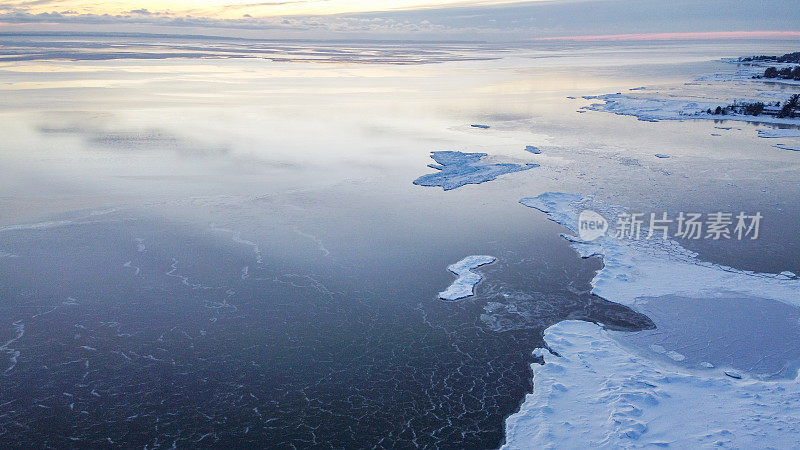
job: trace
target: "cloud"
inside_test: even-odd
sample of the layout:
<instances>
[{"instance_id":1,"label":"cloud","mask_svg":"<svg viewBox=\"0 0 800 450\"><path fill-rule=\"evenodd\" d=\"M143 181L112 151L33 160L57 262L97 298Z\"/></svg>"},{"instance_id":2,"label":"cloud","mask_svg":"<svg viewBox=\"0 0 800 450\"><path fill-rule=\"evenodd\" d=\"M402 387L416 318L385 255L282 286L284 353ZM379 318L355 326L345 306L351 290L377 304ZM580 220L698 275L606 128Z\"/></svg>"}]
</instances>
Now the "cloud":
<instances>
[{"instance_id":1,"label":"cloud","mask_svg":"<svg viewBox=\"0 0 800 450\"><path fill-rule=\"evenodd\" d=\"M73 11L34 13L23 10L9 10L0 16L0 22L30 24L31 29L43 23L66 25L74 25L73 29L88 30L79 26L108 25L103 31L109 31L113 25L120 25L115 31L133 30L151 32L171 32L181 33L180 29L210 30L211 34L277 39L290 38L317 39L384 39L522 41L549 37L735 31L797 31L800 20L800 8L783 0L744 0L736 2L725 0L706 0L702 2L691 0L590 0L533 2L498 5L494 3L476 6L474 2L447 7L320 16L257 17L246 8L252 6L307 2L303 0L274 1L225 6L231 12L241 10L238 18L224 19L139 8L132 9L121 14L77 14Z\"/></svg>"}]
</instances>

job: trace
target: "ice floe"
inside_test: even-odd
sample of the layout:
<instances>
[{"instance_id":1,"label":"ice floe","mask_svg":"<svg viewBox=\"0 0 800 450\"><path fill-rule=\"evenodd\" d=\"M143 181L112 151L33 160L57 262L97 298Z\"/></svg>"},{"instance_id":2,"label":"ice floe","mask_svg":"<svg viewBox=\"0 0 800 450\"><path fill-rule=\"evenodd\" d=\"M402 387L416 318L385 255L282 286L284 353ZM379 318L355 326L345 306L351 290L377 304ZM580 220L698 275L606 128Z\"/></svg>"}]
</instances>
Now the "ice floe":
<instances>
[{"instance_id":1,"label":"ice floe","mask_svg":"<svg viewBox=\"0 0 800 450\"><path fill-rule=\"evenodd\" d=\"M631 306L635 305L638 298L668 295L682 295L692 297L712 298L723 293L735 293L773 299L795 306L800 306L800 281L781 274L758 273L740 270L699 260L697 254L684 248L677 241L666 239L639 240L615 239L611 234L589 242L582 241L576 236L565 236L582 257L599 256L604 259L604 266L592 280L593 293L611 301ZM523 205L545 212L550 219L576 232L579 213L587 208L600 212L607 220L614 218L621 208L598 204L578 195L562 193L546 193L539 196L520 200Z\"/></svg>"},{"instance_id":2,"label":"ice floe","mask_svg":"<svg viewBox=\"0 0 800 450\"><path fill-rule=\"evenodd\" d=\"M471 127L476 128L485 129L489 129L490 127L489 125L481 124L471 124Z\"/></svg>"},{"instance_id":3,"label":"ice floe","mask_svg":"<svg viewBox=\"0 0 800 450\"><path fill-rule=\"evenodd\" d=\"M541 348L535 352L545 360L543 365L533 364L535 391L527 396L519 412L509 417L506 424L506 449L551 448L589 448L597 446L612 448L662 447L691 448L720 447L729 448L792 448L797 446L800 429L795 410L800 402L800 385L797 381L767 382L751 379L733 371L694 371L641 357L613 339L614 331L607 331L592 322L565 321L546 329L544 338L555 355Z\"/></svg>"},{"instance_id":4,"label":"ice floe","mask_svg":"<svg viewBox=\"0 0 800 450\"><path fill-rule=\"evenodd\" d=\"M657 153L657 154L654 155L655 157L663 159L670 158L670 156L669 155Z\"/></svg>"},{"instance_id":5,"label":"ice floe","mask_svg":"<svg viewBox=\"0 0 800 450\"><path fill-rule=\"evenodd\" d=\"M455 151L434 151L430 156L439 164L430 164L429 167L436 169L437 173L423 175L412 182L416 185L427 186L440 186L445 190L451 190L469 184L478 184L496 179L499 175L526 170L540 165L537 164L489 163L483 160L487 153L466 153Z\"/></svg>"},{"instance_id":6,"label":"ice floe","mask_svg":"<svg viewBox=\"0 0 800 450\"><path fill-rule=\"evenodd\" d=\"M481 275L471 270L480 266L494 262L497 259L493 256L479 255L468 256L454 264L448 266L448 270L457 275L457 279L444 291L439 293L439 298L452 301L472 296L474 287L481 279Z\"/></svg>"},{"instance_id":7,"label":"ice floe","mask_svg":"<svg viewBox=\"0 0 800 450\"><path fill-rule=\"evenodd\" d=\"M541 150L537 147L532 145L527 145L524 150L533 154L541 154Z\"/></svg>"}]
</instances>

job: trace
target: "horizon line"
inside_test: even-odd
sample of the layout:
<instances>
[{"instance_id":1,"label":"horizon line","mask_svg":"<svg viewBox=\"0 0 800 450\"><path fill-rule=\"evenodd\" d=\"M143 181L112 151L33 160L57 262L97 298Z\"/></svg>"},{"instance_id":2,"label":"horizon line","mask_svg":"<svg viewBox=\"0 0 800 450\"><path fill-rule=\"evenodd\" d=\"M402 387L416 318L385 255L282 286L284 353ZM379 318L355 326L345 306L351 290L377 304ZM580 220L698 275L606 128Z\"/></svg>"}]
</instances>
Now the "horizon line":
<instances>
[{"instance_id":1,"label":"horizon line","mask_svg":"<svg viewBox=\"0 0 800 450\"><path fill-rule=\"evenodd\" d=\"M531 41L551 41L558 40L581 41L637 41L660 40L701 40L722 39L726 38L731 39L771 39L778 38L789 39L794 38L800 40L800 31L760 30L762 31L722 31L688 32L646 33L613 34L605 35L588 35L568 36L542 37L530 38Z\"/></svg>"}]
</instances>

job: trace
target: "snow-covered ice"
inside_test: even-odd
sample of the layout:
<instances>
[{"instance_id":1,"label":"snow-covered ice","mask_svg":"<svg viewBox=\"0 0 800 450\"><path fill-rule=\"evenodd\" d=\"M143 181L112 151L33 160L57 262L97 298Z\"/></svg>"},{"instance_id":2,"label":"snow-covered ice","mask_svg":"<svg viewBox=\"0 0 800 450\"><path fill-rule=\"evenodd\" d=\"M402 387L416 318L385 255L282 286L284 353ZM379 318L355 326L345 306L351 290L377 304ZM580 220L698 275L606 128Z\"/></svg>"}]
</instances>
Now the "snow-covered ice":
<instances>
[{"instance_id":1,"label":"snow-covered ice","mask_svg":"<svg viewBox=\"0 0 800 450\"><path fill-rule=\"evenodd\" d=\"M489 125L481 124L472 124L471 127L476 128L485 129L489 129L490 127Z\"/></svg>"},{"instance_id":2,"label":"snow-covered ice","mask_svg":"<svg viewBox=\"0 0 800 450\"><path fill-rule=\"evenodd\" d=\"M483 160L487 155L486 153L467 153L455 151L434 151L431 156L437 163L428 165L439 172L421 176L412 182L416 185L427 186L440 186L445 190L451 190L469 184L478 184L496 179L499 175L526 170L540 165L536 164L490 163Z\"/></svg>"},{"instance_id":3,"label":"snow-covered ice","mask_svg":"<svg viewBox=\"0 0 800 450\"><path fill-rule=\"evenodd\" d=\"M533 154L541 154L541 150L537 147L532 145L527 145L524 150Z\"/></svg>"},{"instance_id":4,"label":"snow-covered ice","mask_svg":"<svg viewBox=\"0 0 800 450\"><path fill-rule=\"evenodd\" d=\"M586 243L575 236L565 236L582 257L599 256L604 259L604 266L592 280L593 293L614 302L635 306L638 298L671 295L712 298L723 293L733 293L777 300L795 306L800 306L800 281L781 274L757 273L719 265L697 259L697 254L686 249L674 240L622 240L613 238L613 233L610 229L608 235ZM559 193L546 193L539 196L520 200L523 205L548 213L549 218L575 232L579 213L586 208L600 212L611 224L621 208L593 203L588 199L575 194Z\"/></svg>"},{"instance_id":5,"label":"snow-covered ice","mask_svg":"<svg viewBox=\"0 0 800 450\"><path fill-rule=\"evenodd\" d=\"M471 270L480 266L494 262L497 259L493 256L479 255L468 256L454 264L448 266L448 270L455 274L458 278L444 291L439 293L439 298L452 301L461 299L473 295L474 286L482 279L481 275Z\"/></svg>"},{"instance_id":6,"label":"snow-covered ice","mask_svg":"<svg viewBox=\"0 0 800 450\"><path fill-rule=\"evenodd\" d=\"M640 121L656 122L664 120L675 120L696 119L752 122L765 124L794 125L800 124L797 119L785 118L779 118L763 114L758 116L739 114L715 115L706 113L708 109L714 109L718 106L724 106L731 102L726 100L708 101L699 101L636 97L619 93L594 96L584 96L583 98L589 100L600 100L602 103L594 103L583 107L584 110L609 112L615 114L637 117Z\"/></svg>"},{"instance_id":7,"label":"snow-covered ice","mask_svg":"<svg viewBox=\"0 0 800 450\"><path fill-rule=\"evenodd\" d=\"M546 363L532 365L535 381L534 393L527 397L519 412L508 418L506 448L557 448L675 446L681 448L719 446L740 448L793 447L800 445L800 427L795 412L800 406L800 385L797 380L765 381L726 367L717 368L706 362L696 368L685 365L686 354L654 344L648 349L624 343L629 333L605 330L592 323L566 321L550 327L545 334L545 341L554 354L542 349L535 351ZM583 257L598 256L603 258L604 266L591 281L593 294L641 311L648 301L657 301L659 297L679 296L699 302L718 302L736 297L779 301L794 307L800 306L800 281L788 273L772 274L744 271L699 260L695 254L671 240L617 240L611 234L587 243L574 235L563 235ZM537 197L521 199L522 204L547 213L550 219L575 232L580 211L590 208L611 219L621 208L601 204L574 194L546 193ZM648 357L646 351L662 354L664 358ZM725 373L737 373L742 379L733 378ZM680 320L680 311L675 311L675 320Z\"/></svg>"},{"instance_id":8,"label":"snow-covered ice","mask_svg":"<svg viewBox=\"0 0 800 450\"><path fill-rule=\"evenodd\" d=\"M797 419L797 408L800 403L800 384L798 380L767 382L751 379L736 372L713 369L694 371L667 363L644 358L618 343L612 336L623 332L608 331L593 323L577 321L565 321L546 329L544 339L557 356L543 349L535 351L546 362L542 365L533 364L535 391L527 396L519 412L509 417L506 424L506 449L553 448L591 448L597 446L613 448L663 447L688 448L796 448L800 443L800 423ZM726 376L725 372L737 374L742 379Z\"/></svg>"},{"instance_id":9,"label":"snow-covered ice","mask_svg":"<svg viewBox=\"0 0 800 450\"><path fill-rule=\"evenodd\" d=\"M589 110L610 112L619 115L633 116L643 121L675 120L697 118L714 118L705 112L709 108L715 108L720 105L716 103L668 99L644 98L635 97L619 93L594 96L585 96L584 98L590 100L599 100L603 103L594 103L583 108Z\"/></svg>"},{"instance_id":10,"label":"snow-covered ice","mask_svg":"<svg viewBox=\"0 0 800 450\"><path fill-rule=\"evenodd\" d=\"M669 155L657 153L657 154L654 155L655 157L663 159L670 158L670 156Z\"/></svg>"}]
</instances>

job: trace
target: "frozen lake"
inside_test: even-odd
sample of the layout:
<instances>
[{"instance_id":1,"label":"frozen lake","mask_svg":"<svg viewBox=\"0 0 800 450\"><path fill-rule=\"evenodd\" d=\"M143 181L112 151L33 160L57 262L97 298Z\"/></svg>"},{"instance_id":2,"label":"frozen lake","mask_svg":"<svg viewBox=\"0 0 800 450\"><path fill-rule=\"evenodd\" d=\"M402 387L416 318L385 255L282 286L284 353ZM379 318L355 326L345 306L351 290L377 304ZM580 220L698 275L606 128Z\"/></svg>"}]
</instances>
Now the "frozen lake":
<instances>
[{"instance_id":1,"label":"frozen lake","mask_svg":"<svg viewBox=\"0 0 800 450\"><path fill-rule=\"evenodd\" d=\"M719 58L790 51L787 42L738 42L536 45L520 48L422 43L417 53L361 43L349 46L344 54L314 44L142 41L122 56L90 54L91 36L78 43L55 37L2 36L0 71L0 171L0 440L30 446L100 445L125 439L132 445L374 446L497 447L504 441L505 422L532 388L530 365L545 329L566 319L591 320L616 330L644 330L619 339L645 352L662 347L685 356L684 364L706 361L761 373L777 373L796 364L797 307L738 297L708 305L676 297L646 304L641 313L591 294L590 282L602 265L598 258L580 258L560 235L565 230L517 200L550 191L576 193L644 212L713 211L760 211L765 217L759 240L681 242L704 260L745 270L800 273L798 153L775 148L774 139L759 139L756 124L698 121L650 123L597 111L577 111L592 102L581 98L651 85L673 93L701 76L736 69ZM449 190L411 184L431 170L433 150L484 153L491 164L540 165ZM437 297L454 280L447 267L469 255L493 255L497 261L473 270L482 276L473 296L451 303ZM747 87L731 85L718 95L733 98Z\"/></svg>"}]
</instances>

